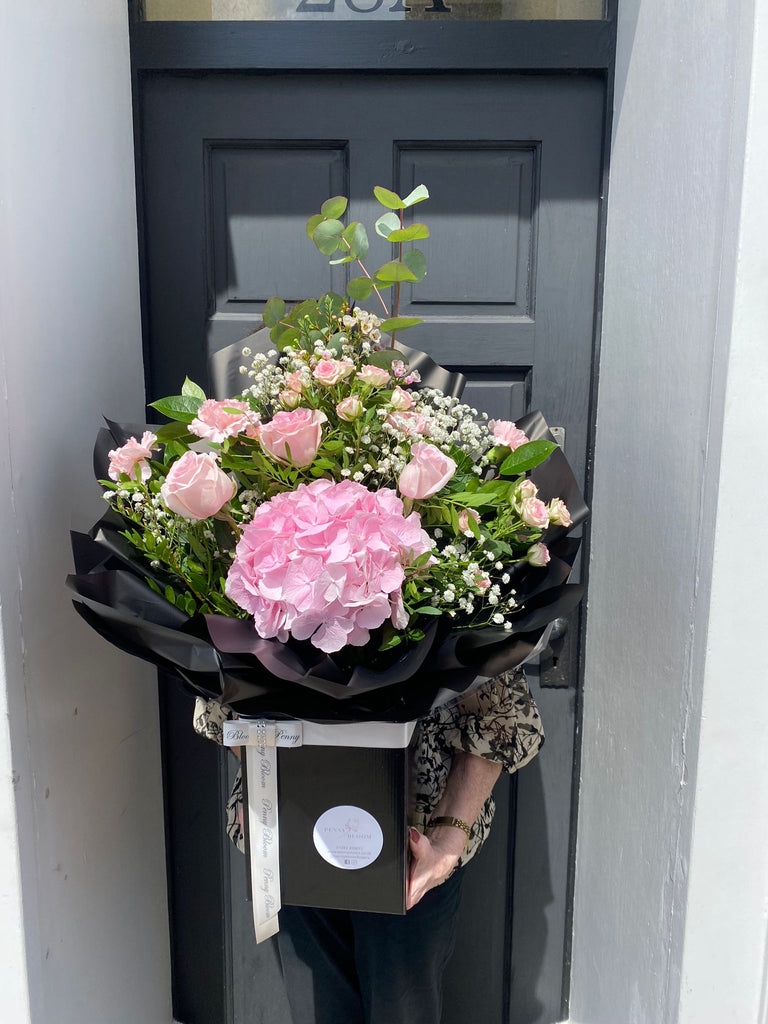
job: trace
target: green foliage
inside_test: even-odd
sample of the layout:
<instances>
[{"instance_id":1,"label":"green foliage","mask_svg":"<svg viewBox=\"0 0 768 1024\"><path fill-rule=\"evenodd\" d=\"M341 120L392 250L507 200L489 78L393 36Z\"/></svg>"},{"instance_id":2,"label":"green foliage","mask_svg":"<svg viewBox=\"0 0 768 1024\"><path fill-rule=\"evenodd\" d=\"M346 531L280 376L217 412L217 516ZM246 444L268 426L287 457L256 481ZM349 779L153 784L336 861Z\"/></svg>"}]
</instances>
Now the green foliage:
<instances>
[{"instance_id":1,"label":"green foliage","mask_svg":"<svg viewBox=\"0 0 768 1024\"><path fill-rule=\"evenodd\" d=\"M546 460L551 453L556 449L557 445L553 442L542 440L528 442L520 446L505 459L500 468L501 476L513 476L522 474L534 468Z\"/></svg>"},{"instance_id":2,"label":"green foliage","mask_svg":"<svg viewBox=\"0 0 768 1024\"><path fill-rule=\"evenodd\" d=\"M192 422L196 415L203 400L192 395L178 395L160 399L150 404L150 406L171 419L186 423Z\"/></svg>"}]
</instances>

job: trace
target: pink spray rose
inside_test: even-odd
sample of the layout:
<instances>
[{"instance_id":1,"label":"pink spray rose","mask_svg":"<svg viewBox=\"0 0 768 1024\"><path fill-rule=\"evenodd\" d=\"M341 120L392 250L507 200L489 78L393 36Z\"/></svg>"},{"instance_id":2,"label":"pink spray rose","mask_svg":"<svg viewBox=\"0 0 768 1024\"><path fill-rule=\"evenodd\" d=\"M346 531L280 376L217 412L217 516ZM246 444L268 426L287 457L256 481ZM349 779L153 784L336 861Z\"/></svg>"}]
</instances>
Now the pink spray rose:
<instances>
[{"instance_id":1,"label":"pink spray rose","mask_svg":"<svg viewBox=\"0 0 768 1024\"><path fill-rule=\"evenodd\" d=\"M544 567L550 560L550 554L546 545L538 541L530 547L527 552L525 557L527 562L531 565L537 567Z\"/></svg>"},{"instance_id":2,"label":"pink spray rose","mask_svg":"<svg viewBox=\"0 0 768 1024\"><path fill-rule=\"evenodd\" d=\"M371 364L367 364L355 375L363 382L373 387L384 387L390 383L390 375L388 370Z\"/></svg>"},{"instance_id":3,"label":"pink spray rose","mask_svg":"<svg viewBox=\"0 0 768 1024\"><path fill-rule=\"evenodd\" d=\"M171 511L188 520L203 520L216 514L236 493L237 485L221 468L213 454L187 451L171 466L160 491L162 500Z\"/></svg>"},{"instance_id":4,"label":"pink spray rose","mask_svg":"<svg viewBox=\"0 0 768 1024\"><path fill-rule=\"evenodd\" d=\"M532 527L542 530L546 529L550 522L548 509L544 502L535 497L526 497L520 503L520 513L524 523Z\"/></svg>"},{"instance_id":5,"label":"pink spray rose","mask_svg":"<svg viewBox=\"0 0 768 1024\"><path fill-rule=\"evenodd\" d=\"M569 510L561 498L553 498L548 505L548 510L550 522L555 525L560 525L565 527L570 526L572 522Z\"/></svg>"},{"instance_id":6,"label":"pink spray rose","mask_svg":"<svg viewBox=\"0 0 768 1024\"><path fill-rule=\"evenodd\" d=\"M220 401L209 399L202 403L195 418L189 425L189 431L199 437L220 444L227 438L236 436L243 433L252 438L258 437L260 417L245 401L230 399Z\"/></svg>"},{"instance_id":7,"label":"pink spray rose","mask_svg":"<svg viewBox=\"0 0 768 1024\"><path fill-rule=\"evenodd\" d=\"M423 415L412 410L407 410L402 412L396 411L389 414L385 419L385 423L393 427L401 433L411 437L424 436L427 432L429 427L429 423Z\"/></svg>"},{"instance_id":8,"label":"pink spray rose","mask_svg":"<svg viewBox=\"0 0 768 1024\"><path fill-rule=\"evenodd\" d=\"M296 409L300 404L302 400L302 397L300 393L290 388L287 388L280 391L278 397L280 402L285 409L290 410Z\"/></svg>"},{"instance_id":9,"label":"pink spray rose","mask_svg":"<svg viewBox=\"0 0 768 1024\"><path fill-rule=\"evenodd\" d=\"M439 492L455 474L457 467L456 462L435 446L424 442L418 442L411 447L411 460L401 472L398 482L399 491L407 497L418 500L427 498Z\"/></svg>"},{"instance_id":10,"label":"pink spray rose","mask_svg":"<svg viewBox=\"0 0 768 1024\"><path fill-rule=\"evenodd\" d=\"M513 451L529 440L526 434L516 426L515 422L503 420L490 420L488 425L493 434L494 438L497 443L508 447Z\"/></svg>"},{"instance_id":11,"label":"pink spray rose","mask_svg":"<svg viewBox=\"0 0 768 1024\"><path fill-rule=\"evenodd\" d=\"M458 522L459 528L462 533L466 533L469 529L469 521L470 515L476 523L480 523L480 515L473 509L462 509L458 514Z\"/></svg>"},{"instance_id":12,"label":"pink spray rose","mask_svg":"<svg viewBox=\"0 0 768 1024\"><path fill-rule=\"evenodd\" d=\"M352 422L360 417L364 411L363 405L359 397L355 395L350 395L339 402L336 406L336 411L339 418L347 422Z\"/></svg>"},{"instance_id":13,"label":"pink spray rose","mask_svg":"<svg viewBox=\"0 0 768 1024\"><path fill-rule=\"evenodd\" d=\"M514 489L513 494L513 500L518 503L526 498L535 497L538 492L538 488L531 479L527 478L519 482Z\"/></svg>"},{"instance_id":14,"label":"pink spray rose","mask_svg":"<svg viewBox=\"0 0 768 1024\"><path fill-rule=\"evenodd\" d=\"M348 376L354 369L354 364L347 360L338 360L330 358L324 358L319 360L313 371L313 377L321 384L325 386L331 386L336 384Z\"/></svg>"},{"instance_id":15,"label":"pink spray rose","mask_svg":"<svg viewBox=\"0 0 768 1024\"><path fill-rule=\"evenodd\" d=\"M288 389L292 390L300 394L303 392L305 385L305 377L299 369L290 373L285 376L285 383Z\"/></svg>"},{"instance_id":16,"label":"pink spray rose","mask_svg":"<svg viewBox=\"0 0 768 1024\"><path fill-rule=\"evenodd\" d=\"M124 445L108 452L109 461L108 476L115 481L119 481L120 474L124 474L136 480L136 470L138 469L141 480L145 482L151 477L151 470L146 460L151 457L151 451L157 441L156 434L145 430L139 442L132 435Z\"/></svg>"},{"instance_id":17,"label":"pink spray rose","mask_svg":"<svg viewBox=\"0 0 768 1024\"><path fill-rule=\"evenodd\" d=\"M393 390L390 402L392 408L398 411L405 411L411 409L414 403L412 397L408 391L398 386Z\"/></svg>"},{"instance_id":18,"label":"pink spray rose","mask_svg":"<svg viewBox=\"0 0 768 1024\"><path fill-rule=\"evenodd\" d=\"M257 633L264 638L311 640L312 645L328 653L367 643L371 631L390 619L398 629L407 625L408 617L403 605L401 589L405 579L404 564L431 550L431 543L416 512L404 517L402 501L392 489L385 488L372 492L357 482L320 479L262 503L242 532L227 579L226 593L253 616Z\"/></svg>"},{"instance_id":19,"label":"pink spray rose","mask_svg":"<svg viewBox=\"0 0 768 1024\"><path fill-rule=\"evenodd\" d=\"M262 425L260 436L261 443L268 453L281 462L287 463L289 459L286 448L290 448L290 460L293 465L302 468L309 466L315 458L322 439L322 424L328 418L321 411L301 408L292 411L277 412L270 422Z\"/></svg>"}]
</instances>

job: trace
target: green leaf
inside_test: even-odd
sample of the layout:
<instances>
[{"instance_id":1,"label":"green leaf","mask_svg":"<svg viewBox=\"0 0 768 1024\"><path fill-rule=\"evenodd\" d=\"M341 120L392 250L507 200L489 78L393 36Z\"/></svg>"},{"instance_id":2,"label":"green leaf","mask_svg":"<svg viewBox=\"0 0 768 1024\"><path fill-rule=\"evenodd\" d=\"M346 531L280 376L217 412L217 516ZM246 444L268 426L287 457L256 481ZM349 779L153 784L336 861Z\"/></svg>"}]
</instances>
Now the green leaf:
<instances>
[{"instance_id":1,"label":"green leaf","mask_svg":"<svg viewBox=\"0 0 768 1024\"><path fill-rule=\"evenodd\" d=\"M553 442L542 440L535 440L522 445L510 454L503 462L499 471L501 475L508 476L519 475L535 467L544 461L558 446Z\"/></svg>"},{"instance_id":2,"label":"green leaf","mask_svg":"<svg viewBox=\"0 0 768 1024\"><path fill-rule=\"evenodd\" d=\"M396 359L402 359L402 353L391 349L382 349L371 353L367 360L369 364L383 368L388 369Z\"/></svg>"},{"instance_id":3,"label":"green leaf","mask_svg":"<svg viewBox=\"0 0 768 1024\"><path fill-rule=\"evenodd\" d=\"M343 264L353 261L354 257L350 255L348 255L335 259L329 261L329 265L334 266Z\"/></svg>"},{"instance_id":4,"label":"green leaf","mask_svg":"<svg viewBox=\"0 0 768 1024\"><path fill-rule=\"evenodd\" d=\"M330 219L337 219L341 217L347 209L348 199L342 196L338 196L327 199L321 206L321 213L323 217Z\"/></svg>"},{"instance_id":5,"label":"green leaf","mask_svg":"<svg viewBox=\"0 0 768 1024\"><path fill-rule=\"evenodd\" d=\"M428 238L430 234L429 229L425 223L417 222L403 229L398 229L390 233L387 240L398 243Z\"/></svg>"},{"instance_id":6,"label":"green leaf","mask_svg":"<svg viewBox=\"0 0 768 1024\"><path fill-rule=\"evenodd\" d=\"M438 616L442 614L441 610L432 606L426 605L413 609L413 614L422 614L427 615Z\"/></svg>"},{"instance_id":7,"label":"green leaf","mask_svg":"<svg viewBox=\"0 0 768 1024\"><path fill-rule=\"evenodd\" d=\"M316 228L313 233L312 239L319 251L325 255L329 256L334 254L340 246L339 243L345 226L339 220L333 219L322 221Z\"/></svg>"},{"instance_id":8,"label":"green leaf","mask_svg":"<svg viewBox=\"0 0 768 1024\"><path fill-rule=\"evenodd\" d=\"M206 397L205 393L200 386L191 381L187 376L185 379L181 392L183 396L188 396L198 398L202 401L206 401Z\"/></svg>"},{"instance_id":9,"label":"green leaf","mask_svg":"<svg viewBox=\"0 0 768 1024\"><path fill-rule=\"evenodd\" d=\"M425 185L421 184L416 187L408 196L403 199L403 206L407 208L417 203L425 200L429 198L429 193Z\"/></svg>"},{"instance_id":10,"label":"green leaf","mask_svg":"<svg viewBox=\"0 0 768 1024\"><path fill-rule=\"evenodd\" d=\"M400 229L400 221L398 215L393 212L387 212L377 219L375 223L375 230L377 234L388 240L390 235L393 231Z\"/></svg>"},{"instance_id":11,"label":"green leaf","mask_svg":"<svg viewBox=\"0 0 768 1024\"><path fill-rule=\"evenodd\" d=\"M402 199L394 192L380 186L375 186L373 191L376 198L381 204L389 209L394 210L404 209L405 205Z\"/></svg>"},{"instance_id":12,"label":"green leaf","mask_svg":"<svg viewBox=\"0 0 768 1024\"><path fill-rule=\"evenodd\" d=\"M358 222L353 222L344 231L342 237L349 247L349 255L356 259L363 259L367 256L369 249L369 243L366 231L364 225Z\"/></svg>"},{"instance_id":13,"label":"green leaf","mask_svg":"<svg viewBox=\"0 0 768 1024\"><path fill-rule=\"evenodd\" d=\"M200 399L192 396L181 395L165 397L149 404L156 410L172 419L188 424L196 415L199 408L202 403Z\"/></svg>"},{"instance_id":14,"label":"green leaf","mask_svg":"<svg viewBox=\"0 0 768 1024\"><path fill-rule=\"evenodd\" d=\"M397 260L392 260L385 264L376 271L376 277L386 282L409 281L415 281L419 279L416 276L405 263Z\"/></svg>"},{"instance_id":15,"label":"green leaf","mask_svg":"<svg viewBox=\"0 0 768 1024\"><path fill-rule=\"evenodd\" d=\"M485 505L493 504L498 501L498 495L494 494L483 494L479 492L475 493L465 491L459 493L446 496L446 500L470 507L481 507Z\"/></svg>"},{"instance_id":16,"label":"green leaf","mask_svg":"<svg viewBox=\"0 0 768 1024\"><path fill-rule=\"evenodd\" d=\"M421 318L406 317L394 317L381 322L381 330L386 331L402 330L419 324L423 322Z\"/></svg>"},{"instance_id":17,"label":"green leaf","mask_svg":"<svg viewBox=\"0 0 768 1024\"><path fill-rule=\"evenodd\" d=\"M306 224L306 232L310 239L312 240L315 228L325 219L322 213L321 214L317 214L309 218Z\"/></svg>"},{"instance_id":18,"label":"green leaf","mask_svg":"<svg viewBox=\"0 0 768 1024\"><path fill-rule=\"evenodd\" d=\"M423 280L426 275L426 262L423 253L417 249L413 249L403 254L403 261L413 274L415 280L419 281Z\"/></svg>"},{"instance_id":19,"label":"green leaf","mask_svg":"<svg viewBox=\"0 0 768 1024\"><path fill-rule=\"evenodd\" d=\"M278 297L272 297L267 300L264 306L262 313L262 319L265 326L272 328L276 326L281 319L285 316L286 306L285 301Z\"/></svg>"},{"instance_id":20,"label":"green leaf","mask_svg":"<svg viewBox=\"0 0 768 1024\"><path fill-rule=\"evenodd\" d=\"M158 442L163 443L172 440L176 440L184 438L188 438L192 439L194 435L189 434L187 427L187 423L183 421L176 421L162 425L156 432ZM193 439L198 440L196 437Z\"/></svg>"},{"instance_id":21,"label":"green leaf","mask_svg":"<svg viewBox=\"0 0 768 1024\"><path fill-rule=\"evenodd\" d=\"M356 301L363 301L368 298L373 291L374 284L368 277L359 277L349 281L347 285L347 294Z\"/></svg>"}]
</instances>

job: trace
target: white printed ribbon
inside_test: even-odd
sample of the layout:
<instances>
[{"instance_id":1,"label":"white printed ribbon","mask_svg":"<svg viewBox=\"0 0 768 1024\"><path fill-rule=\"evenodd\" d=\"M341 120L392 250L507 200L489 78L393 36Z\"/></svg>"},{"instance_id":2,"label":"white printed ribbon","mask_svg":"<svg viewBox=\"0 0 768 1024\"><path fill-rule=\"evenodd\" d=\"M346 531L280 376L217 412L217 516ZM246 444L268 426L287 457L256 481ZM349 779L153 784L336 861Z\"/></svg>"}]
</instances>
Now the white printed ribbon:
<instances>
[{"instance_id":1,"label":"white printed ribbon","mask_svg":"<svg viewBox=\"0 0 768 1024\"><path fill-rule=\"evenodd\" d=\"M279 931L278 915L281 905L277 763L277 747L298 747L304 744L384 748L402 748L408 746L416 723L336 723L330 724L296 721L273 721L262 719L239 719L223 723L223 742L225 746L245 748L245 767L247 784L250 869L255 936L258 944Z\"/></svg>"},{"instance_id":2,"label":"white printed ribbon","mask_svg":"<svg viewBox=\"0 0 768 1024\"><path fill-rule=\"evenodd\" d=\"M279 929L278 914L281 906L280 885L278 796L277 777L277 746L297 747L302 745L302 722L276 722L264 720L240 720L223 724L223 743L228 746L245 748L245 766L247 785L250 868L254 926L257 944L277 933Z\"/></svg>"}]
</instances>

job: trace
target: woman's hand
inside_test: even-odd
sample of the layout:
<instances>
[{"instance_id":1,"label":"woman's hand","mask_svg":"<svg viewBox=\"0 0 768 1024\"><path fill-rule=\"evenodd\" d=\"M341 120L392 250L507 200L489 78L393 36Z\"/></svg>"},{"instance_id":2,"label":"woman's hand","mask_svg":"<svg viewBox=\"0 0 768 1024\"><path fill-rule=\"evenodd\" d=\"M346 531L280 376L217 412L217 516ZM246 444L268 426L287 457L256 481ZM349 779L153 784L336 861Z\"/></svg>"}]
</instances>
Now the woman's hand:
<instances>
[{"instance_id":1,"label":"woman's hand","mask_svg":"<svg viewBox=\"0 0 768 1024\"><path fill-rule=\"evenodd\" d=\"M461 830L451 827L440 827L435 829L429 837L411 827L409 836L410 842L411 859L406 899L406 910L412 909L429 890L441 884L448 876L456 865L465 846L465 835Z\"/></svg>"}]
</instances>

